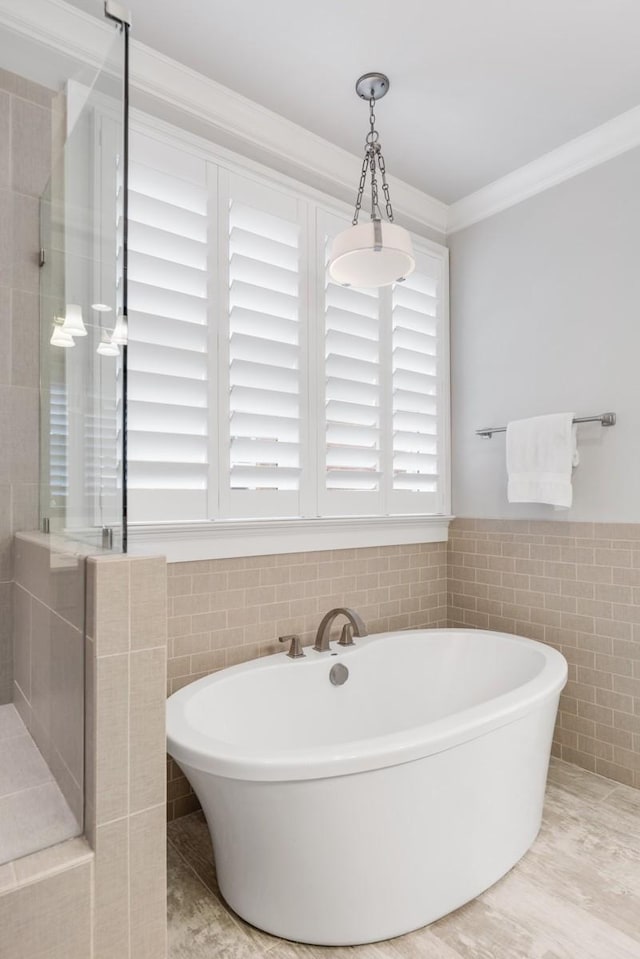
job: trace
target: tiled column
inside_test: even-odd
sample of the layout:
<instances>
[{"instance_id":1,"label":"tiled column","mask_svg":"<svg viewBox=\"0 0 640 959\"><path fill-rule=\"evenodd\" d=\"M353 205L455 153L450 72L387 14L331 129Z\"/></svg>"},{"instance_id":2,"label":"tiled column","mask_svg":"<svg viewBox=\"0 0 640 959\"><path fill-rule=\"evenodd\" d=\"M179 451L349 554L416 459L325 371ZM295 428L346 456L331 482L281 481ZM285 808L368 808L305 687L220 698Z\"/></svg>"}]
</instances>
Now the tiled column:
<instances>
[{"instance_id":1,"label":"tiled column","mask_svg":"<svg viewBox=\"0 0 640 959\"><path fill-rule=\"evenodd\" d=\"M166 672L166 566L164 558L103 557L87 559L87 735L86 768L87 790L86 820L87 836L96 850L94 959L162 959L166 955L165 700Z\"/></svg>"}]
</instances>

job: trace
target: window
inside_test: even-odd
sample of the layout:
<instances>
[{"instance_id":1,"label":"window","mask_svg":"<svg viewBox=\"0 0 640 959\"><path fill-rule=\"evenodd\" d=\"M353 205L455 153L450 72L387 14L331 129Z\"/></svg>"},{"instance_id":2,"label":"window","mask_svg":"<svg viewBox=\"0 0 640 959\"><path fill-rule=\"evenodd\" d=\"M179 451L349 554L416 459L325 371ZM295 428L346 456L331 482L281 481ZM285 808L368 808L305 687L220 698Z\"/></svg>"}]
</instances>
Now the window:
<instances>
[{"instance_id":1,"label":"window","mask_svg":"<svg viewBox=\"0 0 640 959\"><path fill-rule=\"evenodd\" d=\"M405 283L378 291L344 288L329 282L327 267L333 236L350 223L350 214L320 194L198 148L135 131L131 135L129 389L129 514L132 524L229 522L234 520L446 514L448 507L448 449L447 250L414 236L417 268Z\"/></svg>"}]
</instances>

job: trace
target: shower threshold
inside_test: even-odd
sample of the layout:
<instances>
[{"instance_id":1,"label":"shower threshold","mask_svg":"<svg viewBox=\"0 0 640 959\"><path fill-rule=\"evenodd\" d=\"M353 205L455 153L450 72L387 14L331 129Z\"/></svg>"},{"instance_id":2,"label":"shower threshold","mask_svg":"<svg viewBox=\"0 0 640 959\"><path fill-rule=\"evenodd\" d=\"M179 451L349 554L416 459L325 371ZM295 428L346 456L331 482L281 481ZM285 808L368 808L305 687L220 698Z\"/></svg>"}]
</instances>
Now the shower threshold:
<instances>
[{"instance_id":1,"label":"shower threshold","mask_svg":"<svg viewBox=\"0 0 640 959\"><path fill-rule=\"evenodd\" d=\"M50 770L13 705L0 705L0 864L5 863L80 835L81 830Z\"/></svg>"}]
</instances>

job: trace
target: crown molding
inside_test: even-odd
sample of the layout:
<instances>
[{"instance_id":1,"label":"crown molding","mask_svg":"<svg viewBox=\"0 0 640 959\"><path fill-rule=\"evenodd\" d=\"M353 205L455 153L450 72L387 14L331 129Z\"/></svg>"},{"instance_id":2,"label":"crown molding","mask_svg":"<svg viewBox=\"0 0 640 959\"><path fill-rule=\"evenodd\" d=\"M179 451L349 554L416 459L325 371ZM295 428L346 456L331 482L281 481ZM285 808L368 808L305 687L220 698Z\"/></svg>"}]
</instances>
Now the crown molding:
<instances>
[{"instance_id":1,"label":"crown molding","mask_svg":"<svg viewBox=\"0 0 640 959\"><path fill-rule=\"evenodd\" d=\"M113 37L113 23L104 22L59 0L0 0L0 24L47 47L97 67L103 62L109 35Z\"/></svg>"},{"instance_id":2,"label":"crown molding","mask_svg":"<svg viewBox=\"0 0 640 959\"><path fill-rule=\"evenodd\" d=\"M330 183L335 196L340 199L354 191L361 158L135 40L135 20L132 40L131 77L132 93L153 99L206 125L222 141L229 138L255 158L257 152L266 164L276 162L282 173L308 181L317 179L326 193ZM425 228L446 236L489 217L640 145L640 105L597 127L456 202L450 206L400 180L391 179L395 208L414 230ZM66 55L97 68L103 63L114 25L70 6L63 0L0 0L0 24L36 41L53 55Z\"/></svg>"},{"instance_id":3,"label":"crown molding","mask_svg":"<svg viewBox=\"0 0 640 959\"><path fill-rule=\"evenodd\" d=\"M502 211L640 145L640 105L570 141L454 203L449 208L447 233L451 234Z\"/></svg>"},{"instance_id":4,"label":"crown molding","mask_svg":"<svg viewBox=\"0 0 640 959\"><path fill-rule=\"evenodd\" d=\"M200 120L222 133L271 155L285 158L288 173L294 167L302 168L307 174L329 181L349 192L355 191L361 158L318 136L300 126L144 45L136 43L132 63L131 83L134 88ZM444 234L448 216L448 205L402 181L389 177L395 208L418 224Z\"/></svg>"},{"instance_id":5,"label":"crown molding","mask_svg":"<svg viewBox=\"0 0 640 959\"><path fill-rule=\"evenodd\" d=\"M132 96L137 93L157 100L206 124L208 128L251 148L281 160L287 173L294 176L296 169L304 172L306 179L315 177L334 184L338 194L355 192L361 159L298 125L135 40L135 20L132 29L131 84ZM104 59L109 36L113 34L113 25L70 6L62 0L0 0L0 23L58 52L62 52L97 67ZM447 222L448 205L402 181L389 177L396 210L418 226L444 234Z\"/></svg>"}]
</instances>

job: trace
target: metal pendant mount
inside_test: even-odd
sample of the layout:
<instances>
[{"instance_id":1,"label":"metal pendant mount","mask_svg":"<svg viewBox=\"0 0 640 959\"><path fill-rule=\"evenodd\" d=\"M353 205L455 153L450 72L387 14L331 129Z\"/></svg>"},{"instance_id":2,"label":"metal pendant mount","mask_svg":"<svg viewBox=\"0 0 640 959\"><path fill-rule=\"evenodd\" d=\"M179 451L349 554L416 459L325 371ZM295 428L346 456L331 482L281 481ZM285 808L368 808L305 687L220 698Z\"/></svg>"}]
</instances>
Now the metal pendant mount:
<instances>
[{"instance_id":1,"label":"metal pendant mount","mask_svg":"<svg viewBox=\"0 0 640 959\"><path fill-rule=\"evenodd\" d=\"M376 119L374 109L376 100L381 99L388 91L390 84L388 77L378 71L361 76L356 83L356 91L359 97L369 102L369 120L370 128L365 141L365 150L352 225L357 226L368 173L371 181L371 218L374 224L376 250L382 249L381 228L380 224L382 217L379 202L377 175L379 171L384 196L385 210L388 221L392 223L394 218L386 176L385 162L381 150L378 131L374 128Z\"/></svg>"},{"instance_id":2,"label":"metal pendant mount","mask_svg":"<svg viewBox=\"0 0 640 959\"><path fill-rule=\"evenodd\" d=\"M390 83L388 78L385 74L378 72L372 72L362 75L357 81L355 87L357 93L360 98L366 100L378 100L385 96L389 89Z\"/></svg>"}]
</instances>

